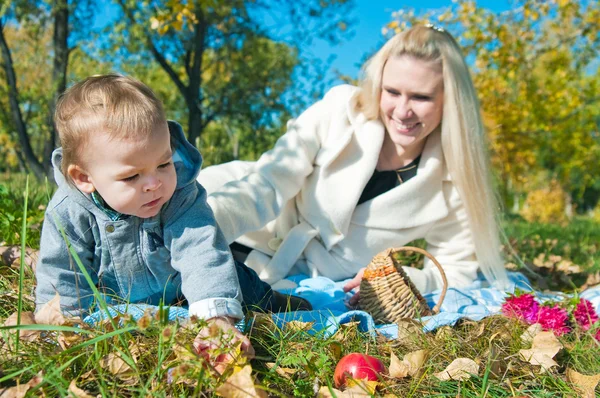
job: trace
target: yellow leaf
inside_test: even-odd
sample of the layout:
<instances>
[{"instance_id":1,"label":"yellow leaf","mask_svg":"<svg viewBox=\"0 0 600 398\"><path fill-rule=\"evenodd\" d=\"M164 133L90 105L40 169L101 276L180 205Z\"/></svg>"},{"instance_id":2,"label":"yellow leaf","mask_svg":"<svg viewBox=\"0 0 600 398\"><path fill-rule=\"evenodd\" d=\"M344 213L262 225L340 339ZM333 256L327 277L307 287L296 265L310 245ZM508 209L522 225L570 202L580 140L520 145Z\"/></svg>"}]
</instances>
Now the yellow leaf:
<instances>
[{"instance_id":1,"label":"yellow leaf","mask_svg":"<svg viewBox=\"0 0 600 398\"><path fill-rule=\"evenodd\" d=\"M465 380L470 378L472 374L477 375L479 370L479 365L471 359L465 358L457 358L444 370L433 375L440 380L444 381L451 380Z\"/></svg>"}]
</instances>

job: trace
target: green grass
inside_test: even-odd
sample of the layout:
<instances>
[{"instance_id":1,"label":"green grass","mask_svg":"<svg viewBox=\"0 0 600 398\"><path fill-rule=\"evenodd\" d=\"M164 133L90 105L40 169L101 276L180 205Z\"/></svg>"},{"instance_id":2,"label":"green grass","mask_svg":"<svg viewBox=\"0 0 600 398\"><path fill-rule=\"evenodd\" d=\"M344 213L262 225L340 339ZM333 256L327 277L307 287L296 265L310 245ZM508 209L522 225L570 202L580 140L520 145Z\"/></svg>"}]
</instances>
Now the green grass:
<instances>
[{"instance_id":1,"label":"green grass","mask_svg":"<svg viewBox=\"0 0 600 398\"><path fill-rule=\"evenodd\" d=\"M412 332L402 339L392 340L359 332L355 325L344 326L333 336L309 333L294 325L280 329L267 316L249 314L247 331L258 356L251 363L258 384L272 396L314 397L319 387L332 385L335 365L341 356L353 352L365 353L381 358L388 367L391 353L402 359L406 353L421 349L428 351L427 359L417 376L403 379L382 379L375 394L408 397L514 397L519 396L542 397L576 396L573 386L565 379L565 369L570 368L585 374L600 374L600 346L590 333L579 330L560 338L565 347L555 358L560 366L542 375L540 368L519 360L518 351L531 345L520 341L527 325L499 316L489 317L480 322L462 321L454 327L444 327L432 333ZM71 382L93 396L123 397L212 396L235 370L233 366L220 376L203 359L193 353L192 342L203 322L196 322L186 325L165 322L160 316L147 316L136 322L125 315L92 327L71 322L61 326L26 325L0 328L0 390L26 383L43 370L42 383L30 388L29 396L68 396ZM581 284L581 277L598 270L600 227L585 218L576 218L567 228L529 224L514 218L505 225L513 251L506 248L507 260L525 272L546 272L545 283L572 292ZM45 187L33 185L30 191L28 211L23 232L24 182L4 182L6 198L11 198L0 203L2 215L11 214L18 225L0 230L6 242L36 247L43 212L34 210L47 203ZM29 268L0 265L0 323L20 309L22 316L33 309L34 276ZM441 371L455 359L461 357L473 359L479 364L480 373L465 381L440 381L432 375ZM412 253L403 256L405 263L419 266L421 259ZM562 272L565 263L580 268L576 273ZM221 351L234 350L225 343ZM21 337L17 341L16 333L19 329ZM423 247L423 241L414 244Z\"/></svg>"}]
</instances>

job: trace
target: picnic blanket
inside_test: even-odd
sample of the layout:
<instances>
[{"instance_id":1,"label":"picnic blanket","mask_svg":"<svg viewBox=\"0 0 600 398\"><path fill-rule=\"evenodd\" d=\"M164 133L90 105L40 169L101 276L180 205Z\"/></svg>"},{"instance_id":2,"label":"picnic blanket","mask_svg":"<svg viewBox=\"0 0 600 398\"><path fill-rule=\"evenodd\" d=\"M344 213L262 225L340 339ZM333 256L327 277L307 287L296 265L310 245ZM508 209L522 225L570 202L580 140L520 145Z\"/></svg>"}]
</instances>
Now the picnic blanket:
<instances>
[{"instance_id":1,"label":"picnic blanket","mask_svg":"<svg viewBox=\"0 0 600 398\"><path fill-rule=\"evenodd\" d=\"M304 275L293 275L274 285L275 289L283 293L300 296L311 302L314 310L274 314L272 316L276 324L281 327L289 321L314 322L311 333L321 333L325 336L333 335L342 323L359 322L359 330L372 333L378 332L389 338L398 338L398 324L375 325L372 317L364 311L350 310L346 307L346 303L353 293L343 293L343 287L348 280L336 282L324 277L310 278ZM523 274L516 272L509 272L510 288L506 291L502 291L488 285L481 276L469 286L461 288L449 288L439 314L422 318L424 332L432 331L444 325L453 325L462 318L478 321L488 316L500 313L501 306L508 293L512 293L517 289L524 291L532 291L529 281ZM134 320L140 318L146 310L156 311L158 307L144 304L127 304L108 308L114 317L118 313L129 313ZM600 315L600 285L580 293L579 297L589 300ZM183 320L188 318L188 310L182 307L169 307L169 320ZM561 293L550 293L534 292L539 301L555 300L560 301L569 296ZM104 311L98 311L86 317L84 321L92 325L107 317ZM424 296L431 308L438 302L440 290ZM239 324L240 329L245 325Z\"/></svg>"}]
</instances>

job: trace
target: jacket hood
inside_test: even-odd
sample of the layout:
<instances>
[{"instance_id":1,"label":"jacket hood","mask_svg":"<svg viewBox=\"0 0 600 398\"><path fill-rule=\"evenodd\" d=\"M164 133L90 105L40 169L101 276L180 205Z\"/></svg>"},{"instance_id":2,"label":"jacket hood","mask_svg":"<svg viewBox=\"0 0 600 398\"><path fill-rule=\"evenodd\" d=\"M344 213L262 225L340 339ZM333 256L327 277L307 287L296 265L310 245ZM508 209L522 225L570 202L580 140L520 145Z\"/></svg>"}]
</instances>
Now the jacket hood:
<instances>
[{"instance_id":1,"label":"jacket hood","mask_svg":"<svg viewBox=\"0 0 600 398\"><path fill-rule=\"evenodd\" d=\"M176 122L172 121L168 121L168 126L171 138L171 146L173 150L173 160L176 171L177 179L176 190L183 188L195 182L201 168L202 162L202 158L199 151L186 140L182 127ZM83 204L88 208L95 208L95 206L89 198L89 196L79 191L73 184L69 184L62 172L61 166L62 162L62 147L55 149L52 155L52 163L54 170L54 180L60 189L65 189L76 192L73 196L77 202ZM91 204L91 207L86 205Z\"/></svg>"}]
</instances>

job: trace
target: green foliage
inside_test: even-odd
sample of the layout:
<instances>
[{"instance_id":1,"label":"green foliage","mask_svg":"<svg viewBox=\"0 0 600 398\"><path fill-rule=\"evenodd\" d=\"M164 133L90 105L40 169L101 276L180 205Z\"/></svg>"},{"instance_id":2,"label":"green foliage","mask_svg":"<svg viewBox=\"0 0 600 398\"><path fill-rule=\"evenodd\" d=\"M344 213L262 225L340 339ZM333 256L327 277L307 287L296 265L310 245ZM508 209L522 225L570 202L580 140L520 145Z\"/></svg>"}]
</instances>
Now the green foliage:
<instances>
[{"instance_id":1,"label":"green foliage","mask_svg":"<svg viewBox=\"0 0 600 398\"><path fill-rule=\"evenodd\" d=\"M23 214L25 183L25 175L5 175L0 177L0 241L5 245L19 244L21 237L21 230L23 219ZM38 248L41 231L41 224L43 220L45 210L49 197L52 193L53 188L46 188L46 186L35 182L30 179L30 184L28 202L28 211L26 223L27 227L26 246L33 248Z\"/></svg>"},{"instance_id":2,"label":"green foliage","mask_svg":"<svg viewBox=\"0 0 600 398\"><path fill-rule=\"evenodd\" d=\"M568 221L565 211L566 209L566 200L567 194L556 181L552 181L549 187L530 191L527 195L526 201L521 213L524 219L530 222L550 223L554 223L562 225L566 225Z\"/></svg>"}]
</instances>

